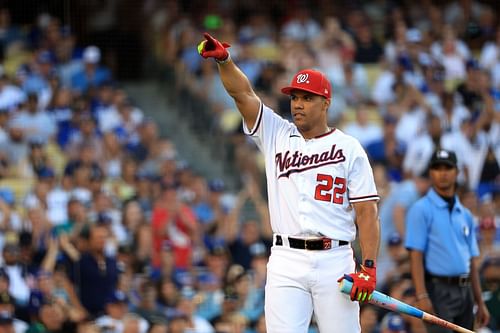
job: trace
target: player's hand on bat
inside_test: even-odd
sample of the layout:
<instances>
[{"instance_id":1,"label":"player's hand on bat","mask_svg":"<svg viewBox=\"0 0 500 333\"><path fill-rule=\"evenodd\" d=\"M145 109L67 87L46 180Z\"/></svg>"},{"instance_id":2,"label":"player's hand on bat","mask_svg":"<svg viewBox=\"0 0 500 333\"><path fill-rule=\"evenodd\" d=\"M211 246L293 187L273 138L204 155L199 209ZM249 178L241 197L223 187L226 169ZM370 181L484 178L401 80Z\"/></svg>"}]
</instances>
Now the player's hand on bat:
<instances>
[{"instance_id":1,"label":"player's hand on bat","mask_svg":"<svg viewBox=\"0 0 500 333\"><path fill-rule=\"evenodd\" d=\"M198 44L198 51L201 56L205 58L213 58L219 61L223 61L227 59L229 55L227 48L231 46L230 44L224 42L220 42L209 34L205 32L204 35L205 40L204 40Z\"/></svg>"},{"instance_id":2,"label":"player's hand on bat","mask_svg":"<svg viewBox=\"0 0 500 333\"><path fill-rule=\"evenodd\" d=\"M348 275L345 275L338 280L340 283L344 278L349 280L353 283L350 295L351 301L358 301L361 303L369 301L376 286L376 268L374 267L369 268L361 265L361 270L356 273L352 273Z\"/></svg>"}]
</instances>

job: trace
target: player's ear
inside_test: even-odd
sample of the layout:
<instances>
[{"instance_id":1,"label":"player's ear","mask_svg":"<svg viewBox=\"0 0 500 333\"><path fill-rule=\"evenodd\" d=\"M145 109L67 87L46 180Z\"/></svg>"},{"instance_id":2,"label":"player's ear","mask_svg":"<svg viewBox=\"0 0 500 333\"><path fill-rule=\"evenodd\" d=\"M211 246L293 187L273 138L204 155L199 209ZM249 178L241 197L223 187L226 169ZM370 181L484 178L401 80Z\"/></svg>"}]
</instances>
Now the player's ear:
<instances>
[{"instance_id":1,"label":"player's ear","mask_svg":"<svg viewBox=\"0 0 500 333\"><path fill-rule=\"evenodd\" d=\"M325 98L323 98L325 111L327 111L330 105L331 101L331 99Z\"/></svg>"}]
</instances>

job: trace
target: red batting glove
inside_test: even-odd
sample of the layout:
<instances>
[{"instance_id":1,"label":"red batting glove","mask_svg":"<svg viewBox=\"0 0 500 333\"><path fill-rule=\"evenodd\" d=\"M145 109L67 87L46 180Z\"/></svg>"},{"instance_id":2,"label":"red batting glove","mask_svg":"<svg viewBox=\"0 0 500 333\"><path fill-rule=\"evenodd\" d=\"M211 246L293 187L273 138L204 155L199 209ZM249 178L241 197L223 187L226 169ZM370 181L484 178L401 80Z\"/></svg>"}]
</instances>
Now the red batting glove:
<instances>
[{"instance_id":1,"label":"red batting glove","mask_svg":"<svg viewBox=\"0 0 500 333\"><path fill-rule=\"evenodd\" d=\"M351 301L358 301L361 303L371 300L372 294L375 289L376 285L376 267L370 268L361 265L361 271L357 273L353 273L342 277L336 282L341 282L345 278L350 280L353 284L350 295Z\"/></svg>"},{"instance_id":2,"label":"red batting glove","mask_svg":"<svg viewBox=\"0 0 500 333\"><path fill-rule=\"evenodd\" d=\"M213 58L218 61L222 61L226 60L229 56L229 51L228 53L227 48L231 46L230 44L224 42L222 43L207 33L204 33L205 40L201 42L198 46L198 51L201 56L205 58L209 58L209 57Z\"/></svg>"}]
</instances>

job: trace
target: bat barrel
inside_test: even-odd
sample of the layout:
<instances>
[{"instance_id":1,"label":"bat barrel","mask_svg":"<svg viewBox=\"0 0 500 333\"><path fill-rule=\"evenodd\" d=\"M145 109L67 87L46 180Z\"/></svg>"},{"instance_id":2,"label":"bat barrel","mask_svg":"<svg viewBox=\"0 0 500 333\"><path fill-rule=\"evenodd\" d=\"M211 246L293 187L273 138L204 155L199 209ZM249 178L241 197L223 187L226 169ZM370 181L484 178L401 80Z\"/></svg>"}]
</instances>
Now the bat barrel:
<instances>
[{"instance_id":1,"label":"bat barrel","mask_svg":"<svg viewBox=\"0 0 500 333\"><path fill-rule=\"evenodd\" d=\"M377 291L373 291L371 300L369 302L380 307L393 311L419 318L426 322L448 328L460 333L474 333L474 332L453 323L447 321L436 316L432 315L410 305L384 294ZM350 281L344 278L339 285L340 291L346 294L350 294L353 283Z\"/></svg>"}]
</instances>

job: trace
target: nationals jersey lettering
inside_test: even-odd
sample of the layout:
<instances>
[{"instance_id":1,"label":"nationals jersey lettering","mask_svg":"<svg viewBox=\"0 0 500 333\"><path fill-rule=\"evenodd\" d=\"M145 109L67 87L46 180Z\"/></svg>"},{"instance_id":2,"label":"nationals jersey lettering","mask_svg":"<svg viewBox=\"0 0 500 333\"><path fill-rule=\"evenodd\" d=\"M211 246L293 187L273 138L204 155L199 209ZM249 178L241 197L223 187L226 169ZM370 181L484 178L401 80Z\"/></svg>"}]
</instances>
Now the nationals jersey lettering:
<instances>
[{"instance_id":1,"label":"nationals jersey lettering","mask_svg":"<svg viewBox=\"0 0 500 333\"><path fill-rule=\"evenodd\" d=\"M297 150L292 154L288 150L284 155L281 153L277 153L275 160L278 168L281 173L278 177L288 177L291 173L298 172L330 164L340 163L345 161L345 157L341 149L336 150L336 145L332 145L330 151L326 151L309 155L305 155ZM299 168L302 166L307 166L307 168Z\"/></svg>"},{"instance_id":2,"label":"nationals jersey lettering","mask_svg":"<svg viewBox=\"0 0 500 333\"><path fill-rule=\"evenodd\" d=\"M356 235L352 203L378 199L372 171L368 158L359 141L337 129L333 129L329 132L312 139L305 139L294 124L282 118L269 108L262 104L254 129L249 129L244 125L244 132L252 137L264 155L271 225L273 232L286 235L303 236L324 236L334 239L353 241Z\"/></svg>"}]
</instances>

